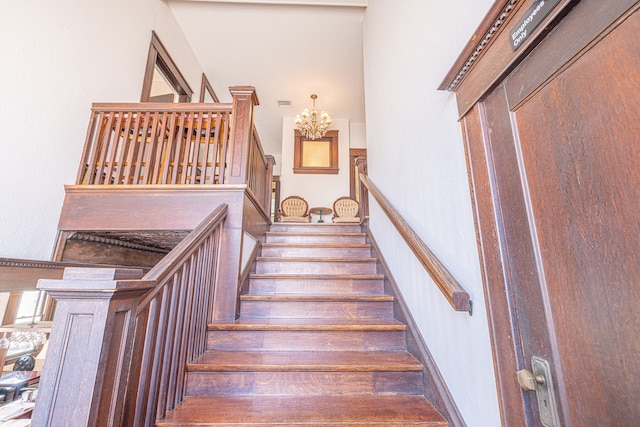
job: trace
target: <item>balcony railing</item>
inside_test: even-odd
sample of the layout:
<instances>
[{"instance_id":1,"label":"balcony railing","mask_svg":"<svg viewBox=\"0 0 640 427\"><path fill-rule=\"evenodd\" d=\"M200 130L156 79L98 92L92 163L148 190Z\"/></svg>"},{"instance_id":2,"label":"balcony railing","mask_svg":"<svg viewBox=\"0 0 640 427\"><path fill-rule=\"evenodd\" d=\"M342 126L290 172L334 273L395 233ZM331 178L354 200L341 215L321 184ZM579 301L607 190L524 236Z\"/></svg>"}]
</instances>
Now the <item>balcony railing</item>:
<instances>
[{"instance_id":1,"label":"balcony railing","mask_svg":"<svg viewBox=\"0 0 640 427\"><path fill-rule=\"evenodd\" d=\"M265 155L258 135L252 120L252 108L259 103L253 87L232 87L233 103L97 103L93 104L83 153L76 179L76 185L149 185L168 184L191 185L222 184L246 184L268 214L270 209L271 179L271 165Z\"/></svg>"}]
</instances>

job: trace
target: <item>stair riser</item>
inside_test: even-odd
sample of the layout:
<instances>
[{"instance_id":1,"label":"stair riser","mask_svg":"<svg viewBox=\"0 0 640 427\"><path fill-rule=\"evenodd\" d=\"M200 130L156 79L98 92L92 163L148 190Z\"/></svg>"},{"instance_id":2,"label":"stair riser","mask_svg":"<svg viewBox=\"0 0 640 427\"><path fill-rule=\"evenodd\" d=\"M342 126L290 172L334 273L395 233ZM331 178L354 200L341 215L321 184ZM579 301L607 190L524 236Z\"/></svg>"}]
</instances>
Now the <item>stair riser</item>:
<instances>
[{"instance_id":1,"label":"stair riser","mask_svg":"<svg viewBox=\"0 0 640 427\"><path fill-rule=\"evenodd\" d=\"M259 351L359 351L393 351L406 350L405 331L325 331L269 331L247 330L245 331L209 331L207 337L207 349Z\"/></svg>"},{"instance_id":2,"label":"stair riser","mask_svg":"<svg viewBox=\"0 0 640 427\"><path fill-rule=\"evenodd\" d=\"M376 261L366 261L344 262L337 261L333 262L321 261L289 261L283 262L259 260L256 264L256 273L261 274L317 274L321 275L342 274L376 274Z\"/></svg>"},{"instance_id":3,"label":"stair riser","mask_svg":"<svg viewBox=\"0 0 640 427\"><path fill-rule=\"evenodd\" d=\"M416 371L382 372L303 372L273 371L271 372L189 372L187 376L186 394L193 396L309 396L332 395L395 395L404 394L417 395L422 394L422 372Z\"/></svg>"},{"instance_id":4,"label":"stair riser","mask_svg":"<svg viewBox=\"0 0 640 427\"><path fill-rule=\"evenodd\" d=\"M254 318L317 318L328 319L332 318L353 319L360 319L393 318L393 301L387 301L273 301L266 300L262 301L242 301L240 310L243 316Z\"/></svg>"},{"instance_id":5,"label":"stair riser","mask_svg":"<svg viewBox=\"0 0 640 427\"><path fill-rule=\"evenodd\" d=\"M309 233L348 233L361 232L361 227L357 224L324 224L318 223L302 224L280 223L275 223L270 226L270 231L275 232ZM327 221L331 221L330 217Z\"/></svg>"},{"instance_id":6,"label":"stair riser","mask_svg":"<svg viewBox=\"0 0 640 427\"><path fill-rule=\"evenodd\" d=\"M357 258L366 257L370 257L371 252L370 247L348 248L336 246L337 247L298 247L294 246L286 247L272 247L264 246L262 249L262 257L322 257L345 258L353 257Z\"/></svg>"},{"instance_id":7,"label":"stair riser","mask_svg":"<svg viewBox=\"0 0 640 427\"><path fill-rule=\"evenodd\" d=\"M277 243L300 244L365 244L365 234L351 235L342 235L338 234L324 235L315 235L311 233L304 235L270 235L268 232L266 238L266 243Z\"/></svg>"},{"instance_id":8,"label":"stair riser","mask_svg":"<svg viewBox=\"0 0 640 427\"><path fill-rule=\"evenodd\" d=\"M340 280L314 279L297 280L291 279L266 279L251 278L249 292L256 294L301 294L324 295L338 295L381 294L384 292L384 282L380 279L366 279L352 280L348 279Z\"/></svg>"}]
</instances>

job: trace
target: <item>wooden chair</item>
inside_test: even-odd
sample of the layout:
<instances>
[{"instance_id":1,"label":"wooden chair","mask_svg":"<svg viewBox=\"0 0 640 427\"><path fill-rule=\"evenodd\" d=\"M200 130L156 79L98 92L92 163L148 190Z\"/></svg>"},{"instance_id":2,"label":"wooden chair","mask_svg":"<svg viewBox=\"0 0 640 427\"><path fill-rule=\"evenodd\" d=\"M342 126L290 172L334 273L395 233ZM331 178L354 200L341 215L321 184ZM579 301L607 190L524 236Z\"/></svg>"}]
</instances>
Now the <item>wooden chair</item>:
<instances>
[{"instance_id":1,"label":"wooden chair","mask_svg":"<svg viewBox=\"0 0 640 427\"><path fill-rule=\"evenodd\" d=\"M355 200L348 197L341 197L334 202L333 207L334 215L332 219L333 223L360 223L359 210L359 203Z\"/></svg>"},{"instance_id":2,"label":"wooden chair","mask_svg":"<svg viewBox=\"0 0 640 427\"><path fill-rule=\"evenodd\" d=\"M301 222L306 223L310 222L311 218L308 213L308 204L302 197L296 196L290 196L281 201L280 218L280 222Z\"/></svg>"}]
</instances>

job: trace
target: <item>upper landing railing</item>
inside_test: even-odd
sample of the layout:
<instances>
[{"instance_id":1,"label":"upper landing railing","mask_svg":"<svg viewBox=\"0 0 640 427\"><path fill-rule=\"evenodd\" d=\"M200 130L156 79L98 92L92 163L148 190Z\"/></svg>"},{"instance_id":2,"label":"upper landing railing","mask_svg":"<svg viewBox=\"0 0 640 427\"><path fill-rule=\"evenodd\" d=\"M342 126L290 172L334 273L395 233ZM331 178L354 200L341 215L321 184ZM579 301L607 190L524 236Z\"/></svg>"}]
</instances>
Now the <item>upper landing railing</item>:
<instances>
[{"instance_id":1,"label":"upper landing railing","mask_svg":"<svg viewBox=\"0 0 640 427\"><path fill-rule=\"evenodd\" d=\"M226 184L246 184L268 213L270 202L271 167L265 155L253 123L253 108L258 102L254 87L230 87L233 103L200 104L190 103L97 103L93 105L82 158L76 180L77 185L128 185L179 184L183 185Z\"/></svg>"}]
</instances>

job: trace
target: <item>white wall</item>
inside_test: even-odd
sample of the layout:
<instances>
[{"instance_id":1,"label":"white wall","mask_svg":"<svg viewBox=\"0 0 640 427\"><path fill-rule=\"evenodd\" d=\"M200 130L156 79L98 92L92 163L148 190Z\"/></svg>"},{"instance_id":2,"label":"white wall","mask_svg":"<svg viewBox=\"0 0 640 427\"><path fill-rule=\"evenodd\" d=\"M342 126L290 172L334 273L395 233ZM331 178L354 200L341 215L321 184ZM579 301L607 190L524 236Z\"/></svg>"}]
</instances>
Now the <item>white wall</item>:
<instances>
[{"instance_id":1,"label":"white wall","mask_svg":"<svg viewBox=\"0 0 640 427\"><path fill-rule=\"evenodd\" d=\"M92 102L139 102L151 33L154 29L190 85L197 101L202 70L166 3L160 0L28 0L1 0L0 5L0 185L0 256L31 259L49 259L53 248L64 191L63 184L73 184L82 150Z\"/></svg>"},{"instance_id":2,"label":"white wall","mask_svg":"<svg viewBox=\"0 0 640 427\"><path fill-rule=\"evenodd\" d=\"M309 208L316 207L327 207L332 208L334 200L342 196L349 196L349 171L350 123L347 119L332 118L332 125L331 130L338 130L339 152L338 156L339 174L293 174L294 156L294 132L295 128L294 117L284 117L283 122L283 129L282 152L280 170L281 192L281 200L291 195L296 195L304 198L309 203ZM311 219L315 222L318 218L314 217Z\"/></svg>"},{"instance_id":3,"label":"white wall","mask_svg":"<svg viewBox=\"0 0 640 427\"><path fill-rule=\"evenodd\" d=\"M488 329L461 133L454 96L436 89L491 5L492 0L460 0L452 2L369 0L364 23L364 57L368 159L368 175L471 295L474 305L474 316L453 310L373 200L370 212L372 233L378 242L418 326L465 420L470 427L500 425L497 396Z\"/></svg>"}]
</instances>

